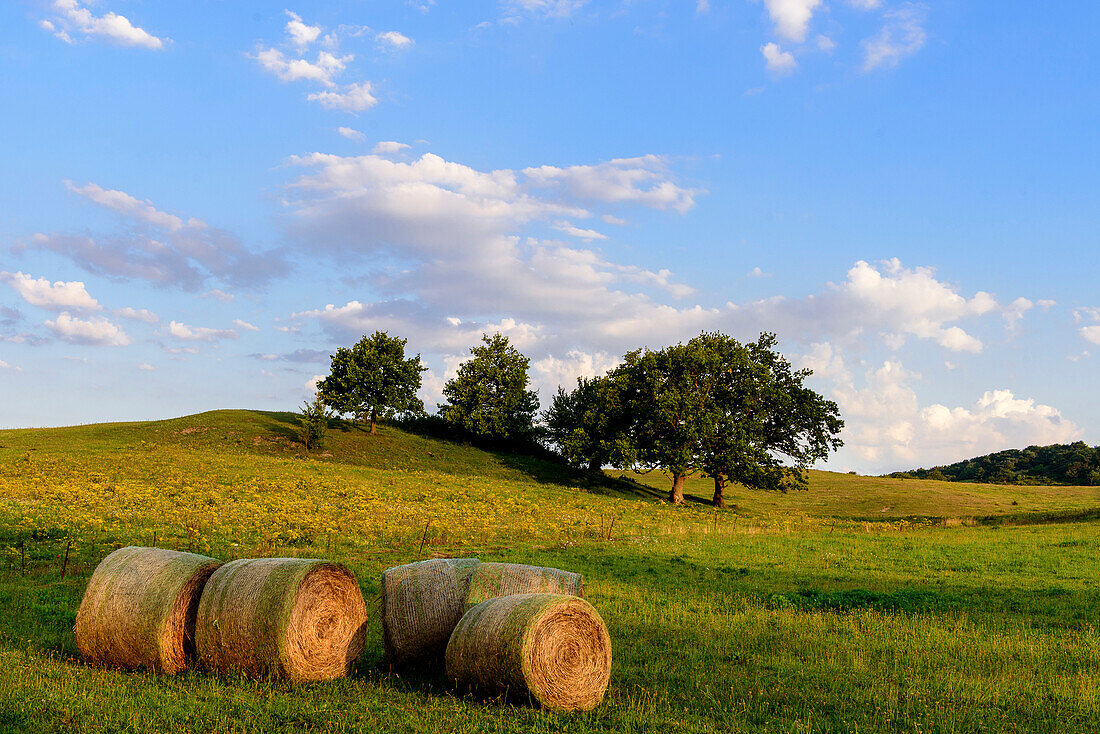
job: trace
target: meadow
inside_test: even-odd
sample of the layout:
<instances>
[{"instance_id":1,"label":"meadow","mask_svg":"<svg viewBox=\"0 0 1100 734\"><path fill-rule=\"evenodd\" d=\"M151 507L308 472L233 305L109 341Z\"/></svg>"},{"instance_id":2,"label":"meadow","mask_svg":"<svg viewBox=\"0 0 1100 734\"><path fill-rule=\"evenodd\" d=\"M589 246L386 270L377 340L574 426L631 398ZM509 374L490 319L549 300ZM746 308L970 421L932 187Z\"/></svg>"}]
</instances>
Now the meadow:
<instances>
[{"instance_id":1,"label":"meadow","mask_svg":"<svg viewBox=\"0 0 1100 734\"><path fill-rule=\"evenodd\" d=\"M409 434L387 425L374 438L351 426L330 432L325 451L308 455L297 442L293 414L220 411L166 421L0 432L0 732L103 731L778 732L1092 732L1100 730L1100 488L973 485L813 472L808 492L770 495L732 486L725 511L697 501L675 508L662 502L668 481L652 474L589 479L558 465ZM380 571L390 566L432 556L469 556L560 567L584 573L586 594L607 622L615 654L607 700L590 713L557 716L511 701L460 695L438 674L394 675L382 661L379 625L372 623L366 651L347 680L303 685L192 672L173 677L86 667L77 657L71 628L87 577L105 553L127 543L192 550L223 558L288 555L335 558L356 572L376 621ZM689 500L710 497L707 480L688 482Z\"/></svg>"}]
</instances>

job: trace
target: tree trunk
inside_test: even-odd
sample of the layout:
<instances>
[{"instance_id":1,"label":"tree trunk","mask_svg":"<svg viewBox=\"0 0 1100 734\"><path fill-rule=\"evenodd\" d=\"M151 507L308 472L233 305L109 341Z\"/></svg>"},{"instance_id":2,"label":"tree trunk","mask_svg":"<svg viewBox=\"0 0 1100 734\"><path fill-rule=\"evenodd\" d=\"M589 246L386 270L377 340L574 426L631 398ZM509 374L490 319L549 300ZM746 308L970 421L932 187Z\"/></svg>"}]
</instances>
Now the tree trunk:
<instances>
[{"instance_id":1,"label":"tree trunk","mask_svg":"<svg viewBox=\"0 0 1100 734\"><path fill-rule=\"evenodd\" d=\"M684 491L685 475L681 474L673 474L673 484L668 501L673 504L680 505L685 504L684 495Z\"/></svg>"},{"instance_id":2,"label":"tree trunk","mask_svg":"<svg viewBox=\"0 0 1100 734\"><path fill-rule=\"evenodd\" d=\"M725 508L726 504L724 498L724 488L726 484L726 478L720 474L717 474L713 477L714 481L714 494L712 502L713 506L717 508Z\"/></svg>"},{"instance_id":3,"label":"tree trunk","mask_svg":"<svg viewBox=\"0 0 1100 734\"><path fill-rule=\"evenodd\" d=\"M600 459L592 459L588 464L588 471L594 473L600 473L602 465Z\"/></svg>"},{"instance_id":4,"label":"tree trunk","mask_svg":"<svg viewBox=\"0 0 1100 734\"><path fill-rule=\"evenodd\" d=\"M377 413L376 408L371 407L369 435L376 435L377 433L376 423L377 417Z\"/></svg>"}]
</instances>

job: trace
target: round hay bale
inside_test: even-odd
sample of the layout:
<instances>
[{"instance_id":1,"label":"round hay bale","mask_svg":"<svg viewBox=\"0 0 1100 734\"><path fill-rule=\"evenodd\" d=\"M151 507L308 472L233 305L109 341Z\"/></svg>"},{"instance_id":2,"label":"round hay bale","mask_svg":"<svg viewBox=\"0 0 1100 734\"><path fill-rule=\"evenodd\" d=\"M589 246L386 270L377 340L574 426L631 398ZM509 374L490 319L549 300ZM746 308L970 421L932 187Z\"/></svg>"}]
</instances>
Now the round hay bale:
<instances>
[{"instance_id":1,"label":"round hay bale","mask_svg":"<svg viewBox=\"0 0 1100 734\"><path fill-rule=\"evenodd\" d=\"M583 597L583 575L559 569L508 563L484 562L476 566L471 577L467 599L467 609L488 599L516 594L537 593L548 593L565 594Z\"/></svg>"},{"instance_id":2,"label":"round hay bale","mask_svg":"<svg viewBox=\"0 0 1100 734\"><path fill-rule=\"evenodd\" d=\"M600 704L606 690L611 668L611 643L605 624L594 608L581 597L558 594L519 594L487 600L470 609L461 619L450 639L445 655L447 676L459 685L490 692L502 690L529 695L545 708L562 711L589 710Z\"/></svg>"},{"instance_id":3,"label":"round hay bale","mask_svg":"<svg viewBox=\"0 0 1100 734\"><path fill-rule=\"evenodd\" d=\"M204 585L211 574L221 565L221 561L201 555L147 547L125 547L111 553L100 562L89 581L77 613L74 630L77 647L82 657L89 663L129 669L146 668L163 673L175 673L189 668L195 654L194 636L196 612Z\"/></svg>"},{"instance_id":4,"label":"round hay bale","mask_svg":"<svg viewBox=\"0 0 1100 734\"><path fill-rule=\"evenodd\" d=\"M272 558L235 560L219 568L209 579L199 604L196 626L196 646L201 663L209 670L220 672L238 671L255 678L272 676L295 681L329 680L345 676L363 649L367 614L364 599L354 575L343 565L316 559Z\"/></svg>"},{"instance_id":5,"label":"round hay bale","mask_svg":"<svg viewBox=\"0 0 1100 734\"><path fill-rule=\"evenodd\" d=\"M479 560L471 558L458 559L433 559L390 568L382 573L381 600L383 643L387 660L395 667L409 667L440 662L451 634L465 610L470 577Z\"/></svg>"}]
</instances>

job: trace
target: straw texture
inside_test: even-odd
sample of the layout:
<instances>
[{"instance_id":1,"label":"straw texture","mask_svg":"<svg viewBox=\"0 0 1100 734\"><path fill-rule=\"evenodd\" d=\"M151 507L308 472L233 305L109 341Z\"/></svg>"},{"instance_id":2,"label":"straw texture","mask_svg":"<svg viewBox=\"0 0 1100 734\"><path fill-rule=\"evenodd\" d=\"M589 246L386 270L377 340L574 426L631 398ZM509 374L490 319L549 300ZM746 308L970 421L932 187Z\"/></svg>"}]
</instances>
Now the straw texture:
<instances>
[{"instance_id":1,"label":"straw texture","mask_svg":"<svg viewBox=\"0 0 1100 734\"><path fill-rule=\"evenodd\" d=\"M196 625L196 644L199 657L205 668L220 672L238 671L256 678L272 676L295 681L329 680L345 676L363 649L367 613L362 594L354 575L343 565L315 559L278 558L270 559L242 559L225 564L210 577L200 601Z\"/></svg>"},{"instance_id":2,"label":"straw texture","mask_svg":"<svg viewBox=\"0 0 1100 734\"><path fill-rule=\"evenodd\" d=\"M502 690L529 695L544 708L563 711L590 710L600 703L606 691L611 668L611 646L606 627L596 610L581 597L557 594L518 594L488 600L473 607L463 616L451 637L445 655L447 676L460 686L490 692Z\"/></svg>"},{"instance_id":3,"label":"straw texture","mask_svg":"<svg viewBox=\"0 0 1100 734\"><path fill-rule=\"evenodd\" d=\"M516 594L533 593L556 593L583 597L583 577L579 574L558 569L517 564L486 562L476 566L471 577L467 599L467 608L492 598Z\"/></svg>"},{"instance_id":4,"label":"straw texture","mask_svg":"<svg viewBox=\"0 0 1100 734\"><path fill-rule=\"evenodd\" d=\"M450 636L465 610L470 577L479 562L476 558L459 559L434 559L390 568L383 572L381 601L383 642L386 658L393 667L407 668L425 664L439 664Z\"/></svg>"},{"instance_id":5,"label":"straw texture","mask_svg":"<svg viewBox=\"0 0 1100 734\"><path fill-rule=\"evenodd\" d=\"M131 669L146 668L163 673L176 673L191 667L195 655L194 636L196 612L202 590L208 578L221 564L219 560L195 554L145 547L124 547L106 556L97 567L89 581L77 613L74 631L79 652L88 663Z\"/></svg>"}]
</instances>

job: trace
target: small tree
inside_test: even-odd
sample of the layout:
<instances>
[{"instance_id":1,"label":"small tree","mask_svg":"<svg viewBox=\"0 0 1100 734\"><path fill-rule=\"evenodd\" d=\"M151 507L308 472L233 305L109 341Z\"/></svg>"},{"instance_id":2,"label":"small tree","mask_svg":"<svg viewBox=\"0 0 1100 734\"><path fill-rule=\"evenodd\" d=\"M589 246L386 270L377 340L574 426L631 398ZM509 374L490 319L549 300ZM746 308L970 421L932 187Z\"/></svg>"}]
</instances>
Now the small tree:
<instances>
[{"instance_id":1,"label":"small tree","mask_svg":"<svg viewBox=\"0 0 1100 734\"><path fill-rule=\"evenodd\" d=\"M371 436L377 433L376 423L379 417L387 418L399 413L417 413L423 411L423 402L415 395L421 384L421 373L427 369L421 364L420 355L406 359L404 353L406 340L398 337L389 337L386 331L376 331L373 335L364 337L351 348L340 347L331 358L331 374L318 383L318 393L326 405L341 413L354 414L359 421L369 415Z\"/></svg>"},{"instance_id":2,"label":"small tree","mask_svg":"<svg viewBox=\"0 0 1100 734\"><path fill-rule=\"evenodd\" d=\"M618 409L620 397L617 385L606 377L578 378L576 388L570 393L560 387L543 415L548 437L570 464L596 472L605 464L631 463L623 457L632 451L623 412Z\"/></svg>"},{"instance_id":3,"label":"small tree","mask_svg":"<svg viewBox=\"0 0 1100 734\"><path fill-rule=\"evenodd\" d=\"M322 448L324 440L332 414L318 393L311 402L304 402L299 414L302 427L301 437L306 449Z\"/></svg>"},{"instance_id":4,"label":"small tree","mask_svg":"<svg viewBox=\"0 0 1100 734\"><path fill-rule=\"evenodd\" d=\"M527 390L529 359L510 345L506 336L497 333L491 337L483 334L482 345L470 348L472 357L460 365L456 377L444 384L443 394L449 403L440 406L440 413L446 421L476 436L498 439L522 438L531 435L534 425L534 416L538 406L537 393Z\"/></svg>"}]
</instances>

